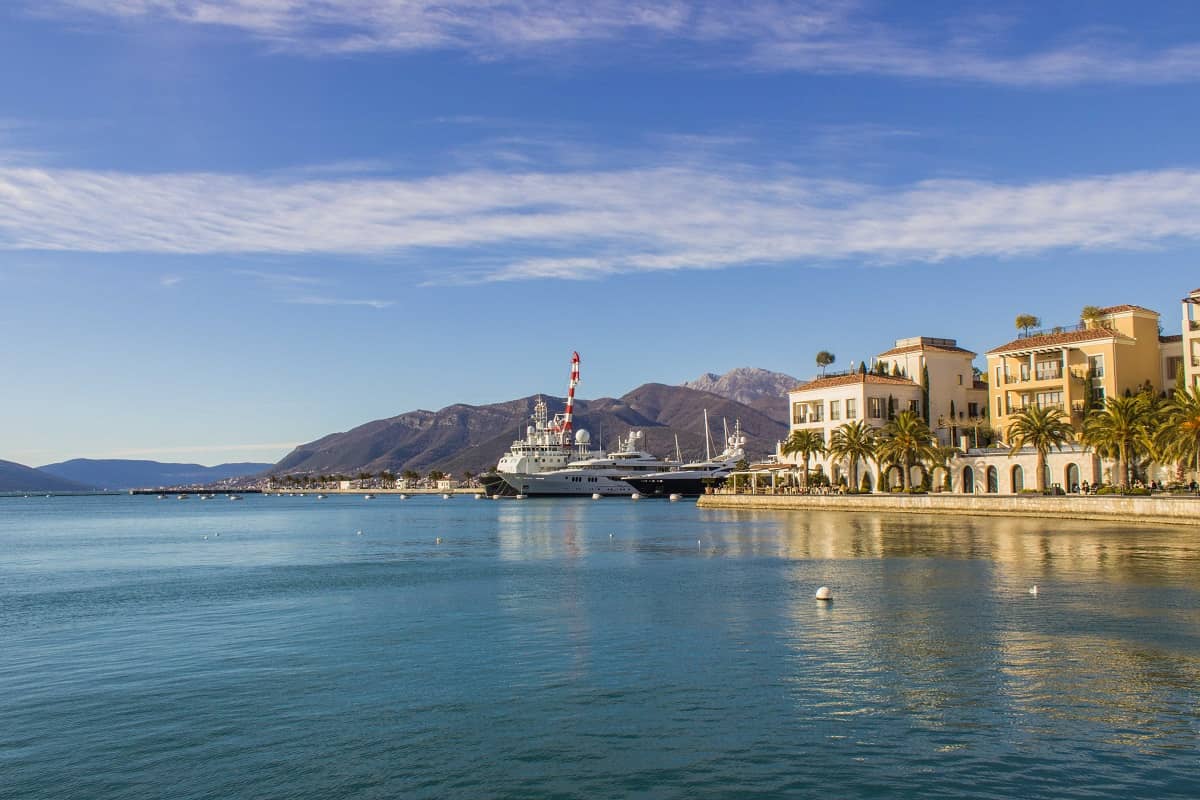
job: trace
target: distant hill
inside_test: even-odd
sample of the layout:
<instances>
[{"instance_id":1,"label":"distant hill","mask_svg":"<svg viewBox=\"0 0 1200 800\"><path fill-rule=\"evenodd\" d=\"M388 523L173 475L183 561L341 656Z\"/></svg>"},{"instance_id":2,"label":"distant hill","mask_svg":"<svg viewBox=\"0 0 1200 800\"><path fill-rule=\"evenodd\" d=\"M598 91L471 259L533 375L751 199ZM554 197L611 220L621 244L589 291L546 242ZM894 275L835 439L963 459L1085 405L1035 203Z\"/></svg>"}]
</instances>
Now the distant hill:
<instances>
[{"instance_id":1,"label":"distant hill","mask_svg":"<svg viewBox=\"0 0 1200 800\"><path fill-rule=\"evenodd\" d=\"M799 380L789 375L757 368L744 367L732 370L722 375L707 373L692 381L685 383L684 387L712 393L746 404L763 412L782 423L787 424L787 392L799 384Z\"/></svg>"},{"instance_id":2,"label":"distant hill","mask_svg":"<svg viewBox=\"0 0 1200 800\"><path fill-rule=\"evenodd\" d=\"M465 470L480 472L493 467L515 438L522 437L538 395L501 403L479 406L453 405L437 411L420 410L378 420L298 446L272 469L271 473L343 473L415 470L422 473L437 469L460 475ZM722 418L731 426L739 419L748 439L747 451L752 457L774 452L776 441L787 436L787 426L778 419L748 405L707 392L679 386L650 383L619 397L576 401L576 428L588 429L594 446L615 447L617 438L636 428L644 432L643 448L659 455L674 454L676 433L684 457L699 457L705 453L703 414L708 409L715 453L723 447ZM562 409L565 399L545 397L553 412Z\"/></svg>"},{"instance_id":3,"label":"distant hill","mask_svg":"<svg viewBox=\"0 0 1200 800\"><path fill-rule=\"evenodd\" d=\"M81 491L92 488L88 485L70 480L10 461L0 460L0 492L31 492Z\"/></svg>"},{"instance_id":4,"label":"distant hill","mask_svg":"<svg viewBox=\"0 0 1200 800\"><path fill-rule=\"evenodd\" d=\"M151 488L213 483L224 479L261 473L273 465L265 463L229 463L210 467L187 463L167 463L145 460L101 459L85 459L81 458L43 466L39 470L54 476L88 485L109 489Z\"/></svg>"}]
</instances>

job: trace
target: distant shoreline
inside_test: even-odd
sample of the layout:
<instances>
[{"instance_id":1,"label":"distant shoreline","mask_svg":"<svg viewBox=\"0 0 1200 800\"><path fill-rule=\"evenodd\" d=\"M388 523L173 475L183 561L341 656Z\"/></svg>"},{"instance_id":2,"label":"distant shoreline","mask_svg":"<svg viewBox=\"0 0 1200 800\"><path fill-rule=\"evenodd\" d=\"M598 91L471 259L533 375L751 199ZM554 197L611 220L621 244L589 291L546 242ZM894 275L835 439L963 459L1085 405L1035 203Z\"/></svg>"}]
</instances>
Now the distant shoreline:
<instances>
[{"instance_id":1,"label":"distant shoreline","mask_svg":"<svg viewBox=\"0 0 1200 800\"><path fill-rule=\"evenodd\" d=\"M876 494L854 495L753 495L715 494L700 497L697 503L699 508L745 510L867 512L979 516L1035 517L1050 521L1061 518L1138 524L1200 526L1200 497L1130 497L1110 495L1097 497L985 496L947 494L907 495Z\"/></svg>"}]
</instances>

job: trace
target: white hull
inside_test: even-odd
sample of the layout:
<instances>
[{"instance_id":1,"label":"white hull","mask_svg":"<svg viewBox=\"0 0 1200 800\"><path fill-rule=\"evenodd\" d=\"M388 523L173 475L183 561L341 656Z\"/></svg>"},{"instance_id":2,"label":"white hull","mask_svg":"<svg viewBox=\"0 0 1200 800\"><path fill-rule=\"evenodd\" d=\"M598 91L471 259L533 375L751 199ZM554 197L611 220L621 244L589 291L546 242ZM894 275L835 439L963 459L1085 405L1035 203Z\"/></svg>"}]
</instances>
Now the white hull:
<instances>
[{"instance_id":1,"label":"white hull","mask_svg":"<svg viewBox=\"0 0 1200 800\"><path fill-rule=\"evenodd\" d=\"M635 491L633 487L616 476L596 475L595 470L567 471L549 474L509 474L503 475L504 480L515 492L533 497L542 496L571 496L590 497L594 495L609 496L631 496Z\"/></svg>"}]
</instances>

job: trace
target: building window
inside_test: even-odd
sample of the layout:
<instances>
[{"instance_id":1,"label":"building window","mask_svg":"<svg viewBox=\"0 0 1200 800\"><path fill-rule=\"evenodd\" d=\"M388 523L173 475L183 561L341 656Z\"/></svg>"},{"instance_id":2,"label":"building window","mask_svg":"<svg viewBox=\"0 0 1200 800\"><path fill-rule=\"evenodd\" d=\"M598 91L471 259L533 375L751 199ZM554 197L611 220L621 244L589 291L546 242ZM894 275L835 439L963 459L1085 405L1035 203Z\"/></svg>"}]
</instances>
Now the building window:
<instances>
[{"instance_id":1,"label":"building window","mask_svg":"<svg viewBox=\"0 0 1200 800\"><path fill-rule=\"evenodd\" d=\"M846 419L851 420L857 417L856 399L852 398L846 399Z\"/></svg>"},{"instance_id":2,"label":"building window","mask_svg":"<svg viewBox=\"0 0 1200 800\"><path fill-rule=\"evenodd\" d=\"M958 385L963 385L963 375L959 373L957 377L958 381Z\"/></svg>"},{"instance_id":3,"label":"building window","mask_svg":"<svg viewBox=\"0 0 1200 800\"><path fill-rule=\"evenodd\" d=\"M792 424L804 424L807 420L807 404L800 402L794 402L792 408Z\"/></svg>"},{"instance_id":4,"label":"building window","mask_svg":"<svg viewBox=\"0 0 1200 800\"><path fill-rule=\"evenodd\" d=\"M920 411L919 400L910 400L908 410L914 414L919 415Z\"/></svg>"},{"instance_id":5,"label":"building window","mask_svg":"<svg viewBox=\"0 0 1200 800\"><path fill-rule=\"evenodd\" d=\"M978 403L974 402L970 402L968 405L968 416L973 418L979 416L979 408Z\"/></svg>"},{"instance_id":6,"label":"building window","mask_svg":"<svg viewBox=\"0 0 1200 800\"><path fill-rule=\"evenodd\" d=\"M1093 377L1098 379L1105 377L1105 368L1103 355L1088 356L1088 367Z\"/></svg>"},{"instance_id":7,"label":"building window","mask_svg":"<svg viewBox=\"0 0 1200 800\"><path fill-rule=\"evenodd\" d=\"M830 402L829 406L830 412L829 416L831 421L840 419L840 401L835 400Z\"/></svg>"},{"instance_id":8,"label":"building window","mask_svg":"<svg viewBox=\"0 0 1200 800\"><path fill-rule=\"evenodd\" d=\"M1004 416L1003 400L1002 397L996 397L996 417Z\"/></svg>"},{"instance_id":9,"label":"building window","mask_svg":"<svg viewBox=\"0 0 1200 800\"><path fill-rule=\"evenodd\" d=\"M883 419L886 408L886 401L882 398L872 397L868 399L868 416L873 419Z\"/></svg>"},{"instance_id":10,"label":"building window","mask_svg":"<svg viewBox=\"0 0 1200 800\"><path fill-rule=\"evenodd\" d=\"M1062 364L1061 360L1045 360L1036 362L1036 376L1038 380L1052 380L1061 379L1062 375Z\"/></svg>"},{"instance_id":11,"label":"building window","mask_svg":"<svg viewBox=\"0 0 1200 800\"><path fill-rule=\"evenodd\" d=\"M1105 403L1105 390L1103 386L1093 384L1091 391L1091 398L1094 405L1101 406Z\"/></svg>"},{"instance_id":12,"label":"building window","mask_svg":"<svg viewBox=\"0 0 1200 800\"><path fill-rule=\"evenodd\" d=\"M822 400L813 404L810 413L809 422L821 422L824 418L824 404Z\"/></svg>"},{"instance_id":13,"label":"building window","mask_svg":"<svg viewBox=\"0 0 1200 800\"><path fill-rule=\"evenodd\" d=\"M1005 382L1002 370L1003 370L1003 367L998 365L995 369L995 377L996 385L998 386Z\"/></svg>"},{"instance_id":14,"label":"building window","mask_svg":"<svg viewBox=\"0 0 1200 800\"><path fill-rule=\"evenodd\" d=\"M1038 392L1034 398L1038 407L1043 409L1052 408L1062 409L1062 404L1063 396L1061 391L1050 391L1046 392Z\"/></svg>"}]
</instances>

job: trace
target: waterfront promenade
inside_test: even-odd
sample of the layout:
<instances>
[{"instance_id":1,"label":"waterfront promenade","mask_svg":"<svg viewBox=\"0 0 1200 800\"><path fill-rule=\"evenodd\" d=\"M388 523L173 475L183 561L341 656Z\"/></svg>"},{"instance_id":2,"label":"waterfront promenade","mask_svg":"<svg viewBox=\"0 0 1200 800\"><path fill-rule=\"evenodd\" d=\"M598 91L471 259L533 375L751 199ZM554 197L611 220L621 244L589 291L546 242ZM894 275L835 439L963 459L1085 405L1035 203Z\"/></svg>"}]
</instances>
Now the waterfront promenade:
<instances>
[{"instance_id":1,"label":"waterfront promenade","mask_svg":"<svg viewBox=\"0 0 1200 800\"><path fill-rule=\"evenodd\" d=\"M1165 496L1143 497L1107 495L1103 496L986 496L943 493L919 495L891 494L827 495L783 495L719 493L700 497L697 505L702 508L796 511L828 511L1033 517L1047 519L1058 518L1155 524L1200 526L1200 498L1189 496Z\"/></svg>"}]
</instances>

